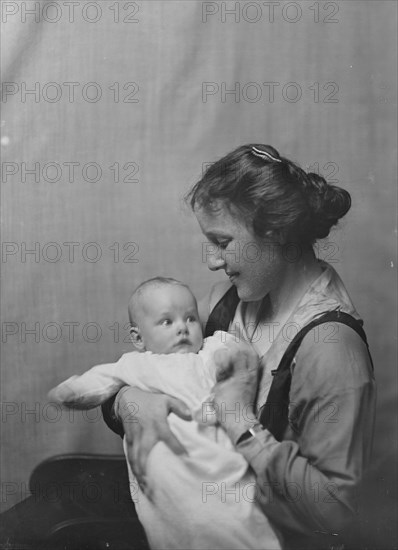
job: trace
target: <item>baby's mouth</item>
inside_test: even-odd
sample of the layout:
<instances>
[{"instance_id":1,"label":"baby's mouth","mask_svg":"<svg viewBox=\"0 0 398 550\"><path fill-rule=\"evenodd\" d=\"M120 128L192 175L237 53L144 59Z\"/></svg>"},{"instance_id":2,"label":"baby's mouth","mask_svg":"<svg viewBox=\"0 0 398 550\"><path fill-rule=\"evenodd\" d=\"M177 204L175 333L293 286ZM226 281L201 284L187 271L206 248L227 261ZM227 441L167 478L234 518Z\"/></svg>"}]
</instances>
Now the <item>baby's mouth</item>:
<instances>
[{"instance_id":1,"label":"baby's mouth","mask_svg":"<svg viewBox=\"0 0 398 550\"><path fill-rule=\"evenodd\" d=\"M183 339L177 342L174 347L176 347L184 345L192 345L191 341L190 340L185 338L186 339Z\"/></svg>"}]
</instances>

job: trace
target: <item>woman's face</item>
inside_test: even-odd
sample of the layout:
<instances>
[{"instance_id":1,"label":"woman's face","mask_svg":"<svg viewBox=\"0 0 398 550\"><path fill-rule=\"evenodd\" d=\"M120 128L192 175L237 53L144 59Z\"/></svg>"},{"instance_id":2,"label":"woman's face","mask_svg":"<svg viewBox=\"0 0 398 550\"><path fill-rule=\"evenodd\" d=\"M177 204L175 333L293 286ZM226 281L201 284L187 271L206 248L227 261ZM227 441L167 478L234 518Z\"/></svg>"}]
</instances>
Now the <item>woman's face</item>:
<instances>
[{"instance_id":1,"label":"woman's face","mask_svg":"<svg viewBox=\"0 0 398 550\"><path fill-rule=\"evenodd\" d=\"M265 238L258 238L246 224L240 212L233 207L228 208L219 200L216 209L212 210L199 209L194 211L202 231L208 241L202 245L203 255L207 262L209 269L213 271L224 269L232 284L236 286L239 298L243 301L253 301L260 300L276 287L284 269L281 247L272 234Z\"/></svg>"}]
</instances>

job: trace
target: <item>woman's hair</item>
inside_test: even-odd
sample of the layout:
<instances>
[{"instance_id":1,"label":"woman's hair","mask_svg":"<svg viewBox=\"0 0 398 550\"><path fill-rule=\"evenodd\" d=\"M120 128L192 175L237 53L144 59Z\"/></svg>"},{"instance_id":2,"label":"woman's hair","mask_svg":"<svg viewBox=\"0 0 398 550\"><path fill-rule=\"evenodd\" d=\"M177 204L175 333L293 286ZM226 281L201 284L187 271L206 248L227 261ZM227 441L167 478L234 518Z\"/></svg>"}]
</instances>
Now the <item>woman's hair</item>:
<instances>
[{"instance_id":1,"label":"woman's hair","mask_svg":"<svg viewBox=\"0 0 398 550\"><path fill-rule=\"evenodd\" d=\"M186 197L193 210L200 208L207 210L217 209L220 201L229 207L234 206L243 216L244 220L250 220L255 234L260 237L264 237L267 231L283 231L287 239L297 241L303 245L312 244L318 239L326 238L331 228L349 211L351 204L351 197L347 191L336 186L329 185L323 177L314 173L307 173L296 164L286 158L280 156L277 150L268 145L254 145L250 144L239 147L210 166Z\"/></svg>"}]
</instances>

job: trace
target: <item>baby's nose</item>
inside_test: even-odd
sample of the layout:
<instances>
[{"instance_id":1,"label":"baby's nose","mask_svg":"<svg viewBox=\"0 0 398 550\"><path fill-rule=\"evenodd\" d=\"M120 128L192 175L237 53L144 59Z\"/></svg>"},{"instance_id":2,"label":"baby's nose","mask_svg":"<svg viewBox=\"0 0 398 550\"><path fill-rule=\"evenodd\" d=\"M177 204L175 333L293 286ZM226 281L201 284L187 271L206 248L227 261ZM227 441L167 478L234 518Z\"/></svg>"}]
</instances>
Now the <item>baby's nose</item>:
<instances>
[{"instance_id":1,"label":"baby's nose","mask_svg":"<svg viewBox=\"0 0 398 550\"><path fill-rule=\"evenodd\" d=\"M186 322L184 321L180 321L177 326L177 333L180 334L188 333L188 327Z\"/></svg>"}]
</instances>

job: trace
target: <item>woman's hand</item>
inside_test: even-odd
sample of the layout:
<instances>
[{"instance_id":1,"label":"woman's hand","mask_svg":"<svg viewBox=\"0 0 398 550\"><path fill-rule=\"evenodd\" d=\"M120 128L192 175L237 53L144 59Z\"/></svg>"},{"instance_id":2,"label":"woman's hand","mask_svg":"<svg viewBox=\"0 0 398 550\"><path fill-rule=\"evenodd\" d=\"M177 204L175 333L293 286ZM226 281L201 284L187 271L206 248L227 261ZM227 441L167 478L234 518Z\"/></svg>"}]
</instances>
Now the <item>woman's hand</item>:
<instances>
[{"instance_id":1,"label":"woman's hand","mask_svg":"<svg viewBox=\"0 0 398 550\"><path fill-rule=\"evenodd\" d=\"M118 414L123 424L127 446L127 458L131 468L143 492L147 489L146 478L146 464L149 453L158 441L163 441L177 454L186 454L186 450L179 442L170 430L167 420L168 413L172 412L185 420L191 420L191 414L188 408L182 401L164 394L154 394L131 387L127 387L120 391L124 392L119 397Z\"/></svg>"},{"instance_id":2,"label":"woman's hand","mask_svg":"<svg viewBox=\"0 0 398 550\"><path fill-rule=\"evenodd\" d=\"M220 350L215 357L217 368L216 376L217 382L213 389L214 397L213 401L218 420L226 430L235 444L238 437L253 425L256 421L254 410L255 399L258 385L259 359L257 355L250 347L240 344L227 350Z\"/></svg>"}]
</instances>

